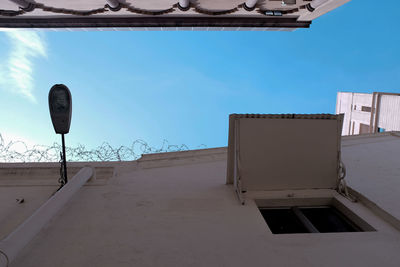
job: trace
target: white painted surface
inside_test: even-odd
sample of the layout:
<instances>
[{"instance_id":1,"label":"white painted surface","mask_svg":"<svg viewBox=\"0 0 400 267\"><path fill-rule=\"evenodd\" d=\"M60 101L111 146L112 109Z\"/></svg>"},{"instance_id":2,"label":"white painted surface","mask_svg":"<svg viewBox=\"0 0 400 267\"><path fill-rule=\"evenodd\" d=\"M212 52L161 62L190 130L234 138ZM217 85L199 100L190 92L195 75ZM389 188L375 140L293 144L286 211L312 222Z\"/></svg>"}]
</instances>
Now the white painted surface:
<instances>
[{"instance_id":1,"label":"white painted surface","mask_svg":"<svg viewBox=\"0 0 400 267\"><path fill-rule=\"evenodd\" d=\"M186 8L189 7L190 3L190 1L188 0L179 0L179 4L182 8Z\"/></svg>"},{"instance_id":2,"label":"white painted surface","mask_svg":"<svg viewBox=\"0 0 400 267\"><path fill-rule=\"evenodd\" d=\"M315 119L310 114L308 118L297 119L259 118L242 118L232 121L240 128L236 136L237 140L238 158L231 167L237 168L241 183L241 190L249 191L258 190L275 190L321 188L336 188L338 173L338 151L340 147L340 138L339 127L341 120L336 118L326 119Z\"/></svg>"},{"instance_id":3,"label":"white painted surface","mask_svg":"<svg viewBox=\"0 0 400 267\"><path fill-rule=\"evenodd\" d=\"M9 0L14 3L19 7L26 8L29 6L29 1L23 0Z\"/></svg>"},{"instance_id":4,"label":"white painted surface","mask_svg":"<svg viewBox=\"0 0 400 267\"><path fill-rule=\"evenodd\" d=\"M53 217L61 209L82 186L84 184L92 177L94 173L93 168L85 167L78 172L69 182L50 198L26 220L5 238L0 241L0 257L4 257L6 260L6 265L2 259L3 265L0 265L1 267L5 267L15 259L20 252L36 235Z\"/></svg>"},{"instance_id":5,"label":"white painted surface","mask_svg":"<svg viewBox=\"0 0 400 267\"><path fill-rule=\"evenodd\" d=\"M328 2L330 1L328 0L314 0L310 3L311 5L314 9L318 8L323 5L327 3Z\"/></svg>"},{"instance_id":6,"label":"white painted surface","mask_svg":"<svg viewBox=\"0 0 400 267\"><path fill-rule=\"evenodd\" d=\"M350 116L352 109L352 101L353 95L350 93L346 93L338 92L337 97L336 115L337 114L345 114L343 122L342 135L349 135L350 133L351 125L351 121Z\"/></svg>"},{"instance_id":7,"label":"white painted surface","mask_svg":"<svg viewBox=\"0 0 400 267\"><path fill-rule=\"evenodd\" d=\"M248 8L254 8L258 1L259 0L247 0L245 3Z\"/></svg>"},{"instance_id":8,"label":"white painted surface","mask_svg":"<svg viewBox=\"0 0 400 267\"><path fill-rule=\"evenodd\" d=\"M298 7L311 3L309 1L303 0L297 0L295 5L282 6L282 1L258 1L258 5L265 10L292 10L297 8L299 10L287 16L298 16L300 21L309 21L323 15L351 0L332 0L316 9L314 12L310 12L306 9ZM217 1L213 0L199 0L197 1L192 1L193 5L206 10L213 11L229 10L237 8L238 10L230 16L246 16L261 17L266 16L255 10L248 12L243 8L237 7L247 1L249 7L255 4L256 0L221 0ZM36 2L44 4L49 7L69 9L82 11L103 8L107 1L105 0L88 0L84 1L80 0L42 0ZM125 0L120 2L129 4L136 8L148 10L162 10L172 8L179 0ZM37 8L35 10L21 16L22 17L67 17L72 16L70 15L47 12ZM109 11L94 16L140 16L142 15L132 13L123 8L117 12ZM0 9L17 11L19 6L8 0L2 0L0 3ZM205 16L197 12L192 9L184 12L175 7L173 15L196 16ZM186 0L180 0L183 2L189 2ZM23 1L21 0L12 0L15 1ZM116 3L116 0L111 1Z\"/></svg>"},{"instance_id":9,"label":"white painted surface","mask_svg":"<svg viewBox=\"0 0 400 267\"><path fill-rule=\"evenodd\" d=\"M400 96L392 95L382 95L380 99L380 106L378 122L378 127L383 128L387 131L400 131Z\"/></svg>"},{"instance_id":10,"label":"white painted surface","mask_svg":"<svg viewBox=\"0 0 400 267\"><path fill-rule=\"evenodd\" d=\"M361 123L368 125L370 124L371 114L370 112L362 111L362 107L371 107L372 103L372 94L354 93L342 92L338 92L337 98L338 98L339 107L337 107L337 114L341 113L345 114L344 122L343 126L342 135L348 135L359 134L360 124Z\"/></svg>"},{"instance_id":11,"label":"white painted surface","mask_svg":"<svg viewBox=\"0 0 400 267\"><path fill-rule=\"evenodd\" d=\"M400 266L400 233L360 203L353 203L341 197L337 197L373 226L378 231L359 233L304 234L273 235L258 211L254 198L288 198L295 197L308 198L335 195L326 191L316 190L304 190L263 192L255 196L249 195L245 206L240 205L231 185L226 185L226 148L194 152L150 155L137 162L113 163L117 170L116 175L109 178L107 184L83 187L71 201L23 251L11 267L96 266L297 266ZM351 186L397 217L400 213L400 196L394 188L399 188L399 166L396 161L400 155L400 137L385 135L374 137L352 136L343 139L343 156L348 172L348 181ZM19 191L14 187L6 191L11 199Z\"/></svg>"},{"instance_id":12,"label":"white painted surface","mask_svg":"<svg viewBox=\"0 0 400 267\"><path fill-rule=\"evenodd\" d=\"M299 18L300 21L306 21L313 20L321 16L326 13L331 11L351 1L352 0L331 0L324 4L319 7L312 12L310 12L306 10L302 12Z\"/></svg>"},{"instance_id":13,"label":"white painted surface","mask_svg":"<svg viewBox=\"0 0 400 267\"><path fill-rule=\"evenodd\" d=\"M371 135L363 137L345 137L343 140L342 154L343 152L343 160L347 167L347 179L349 186L360 192L379 206L400 220L400 196L399 192L400 188L400 134L391 135L387 134L375 135Z\"/></svg>"},{"instance_id":14,"label":"white painted surface","mask_svg":"<svg viewBox=\"0 0 400 267\"><path fill-rule=\"evenodd\" d=\"M372 133L378 132L378 127L386 130L387 131L400 131L400 95L379 92L372 94L342 92L337 93L337 99L336 114L343 113L345 114L342 135L354 135L361 134L360 128L360 124L370 126ZM364 110L366 108L370 108L372 112ZM373 101L373 97L375 94L375 101ZM375 116L377 116L377 120L375 123Z\"/></svg>"}]
</instances>

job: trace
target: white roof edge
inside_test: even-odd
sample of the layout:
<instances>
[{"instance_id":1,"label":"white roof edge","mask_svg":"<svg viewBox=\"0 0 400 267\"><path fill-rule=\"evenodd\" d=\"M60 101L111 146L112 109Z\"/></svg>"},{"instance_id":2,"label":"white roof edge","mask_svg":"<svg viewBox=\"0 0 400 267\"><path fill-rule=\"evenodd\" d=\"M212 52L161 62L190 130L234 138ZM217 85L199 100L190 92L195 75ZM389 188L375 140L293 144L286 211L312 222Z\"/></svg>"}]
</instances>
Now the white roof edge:
<instances>
[{"instance_id":1,"label":"white roof edge","mask_svg":"<svg viewBox=\"0 0 400 267\"><path fill-rule=\"evenodd\" d=\"M400 137L400 131L386 131L388 132L372 133L363 134L353 135L348 135L340 137L345 141L345 140L362 139L373 138L377 138L389 136Z\"/></svg>"}]
</instances>

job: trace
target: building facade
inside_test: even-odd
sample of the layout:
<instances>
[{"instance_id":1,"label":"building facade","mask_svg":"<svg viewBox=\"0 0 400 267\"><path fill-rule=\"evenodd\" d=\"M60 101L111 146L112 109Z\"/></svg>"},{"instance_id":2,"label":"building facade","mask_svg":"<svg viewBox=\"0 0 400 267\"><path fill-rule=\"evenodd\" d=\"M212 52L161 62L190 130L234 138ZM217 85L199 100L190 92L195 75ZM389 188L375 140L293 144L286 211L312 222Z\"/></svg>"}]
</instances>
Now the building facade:
<instances>
[{"instance_id":1,"label":"building facade","mask_svg":"<svg viewBox=\"0 0 400 267\"><path fill-rule=\"evenodd\" d=\"M365 93L338 92L336 106L336 114L344 114L344 120L343 124L342 135L352 135L374 133L388 131L400 131L400 94L393 93L375 92L371 94Z\"/></svg>"},{"instance_id":2,"label":"building facade","mask_svg":"<svg viewBox=\"0 0 400 267\"><path fill-rule=\"evenodd\" d=\"M70 163L69 168L74 177L69 182L70 186L80 179L81 168L90 165L95 171L95 175L77 191L50 220L43 224L36 235L12 258L10 247L19 244L6 242L22 226L30 230L37 226L30 219L58 194L62 197L68 185L55 194L59 167L57 163L0 163L0 266L20 267L107 266L334 266L400 266L400 214L398 190L392 190L400 187L398 160L400 153L400 134L388 132L364 136L341 137L341 145L336 142L340 130L335 127L336 119L320 115L315 118L289 118L292 127L307 120L307 127L299 127L303 131L315 132L313 119L319 120L320 129L331 128L330 143L321 142L322 136L314 135L310 142L317 142L325 147L309 146L309 156L321 161L312 151L341 151L341 161L347 166L347 188L354 199L346 197L335 189L328 171L325 177L292 176L281 182L273 178L283 172L288 173L300 168L303 174L310 175L308 168L322 171L333 162L328 154L324 168L306 159L303 165L299 156L297 162L287 161L282 166L274 164L273 159L264 160L274 171L265 172L262 181L247 172L250 163L261 169L262 161L254 162L248 155L258 156L247 143L247 128L260 126L257 122L268 118L232 116L232 140L238 140L239 170L246 192L239 192L245 201L241 202L237 192L238 187L231 178L235 178L235 158L231 156L232 148L219 148L143 155L139 160L126 162ZM360 228L347 231L325 231L320 221L312 216L307 209L313 207L318 211L327 206L333 206ZM295 219L285 217L284 225L277 215L269 223L266 212L289 214L290 209L278 210L289 206L301 217L308 216L319 232L313 232L313 228L297 231ZM271 124L281 123L281 118L270 117ZM296 143L294 139L287 139L287 148ZM296 149L294 153L300 155L304 150ZM270 145L278 141L269 137ZM283 131L287 136L296 131ZM26 237L19 235L20 241Z\"/></svg>"}]
</instances>

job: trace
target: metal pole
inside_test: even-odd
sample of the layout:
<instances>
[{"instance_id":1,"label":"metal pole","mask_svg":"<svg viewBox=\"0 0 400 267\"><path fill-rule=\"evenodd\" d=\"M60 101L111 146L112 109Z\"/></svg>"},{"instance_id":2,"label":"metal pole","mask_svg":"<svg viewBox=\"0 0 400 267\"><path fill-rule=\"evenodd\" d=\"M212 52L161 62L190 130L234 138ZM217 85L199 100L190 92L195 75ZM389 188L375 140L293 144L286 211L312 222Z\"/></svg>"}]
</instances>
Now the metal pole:
<instances>
[{"instance_id":1,"label":"metal pole","mask_svg":"<svg viewBox=\"0 0 400 267\"><path fill-rule=\"evenodd\" d=\"M65 185L68 181L67 176L67 171L66 158L65 147L65 143L64 134L62 134L62 143L63 159L64 171Z\"/></svg>"}]
</instances>

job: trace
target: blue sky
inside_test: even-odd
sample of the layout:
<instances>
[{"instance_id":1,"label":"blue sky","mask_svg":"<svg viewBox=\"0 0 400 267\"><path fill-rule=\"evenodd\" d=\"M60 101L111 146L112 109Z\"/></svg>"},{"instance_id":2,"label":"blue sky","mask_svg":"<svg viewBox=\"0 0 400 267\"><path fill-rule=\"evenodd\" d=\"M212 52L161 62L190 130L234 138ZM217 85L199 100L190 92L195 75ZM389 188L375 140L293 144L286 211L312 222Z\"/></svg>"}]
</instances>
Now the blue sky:
<instances>
[{"instance_id":1,"label":"blue sky","mask_svg":"<svg viewBox=\"0 0 400 267\"><path fill-rule=\"evenodd\" d=\"M51 144L59 141L60 137L54 133L49 116L47 98L49 90L54 83L64 83L71 89L73 100L73 115L70 134L66 137L68 145L84 144L89 147L95 147L105 141L115 146L130 145L135 139L143 139L156 148L165 138L172 144L185 144L194 149L203 144L209 147L227 146L228 118L229 113L334 113L337 91L371 92L376 91L400 92L400 41L398 11L400 3L394 0L386 1L384 6L372 0L353 1L315 20L309 29L300 29L294 32L111 32L0 32L0 133L11 139L22 139L31 144Z\"/></svg>"}]
</instances>

